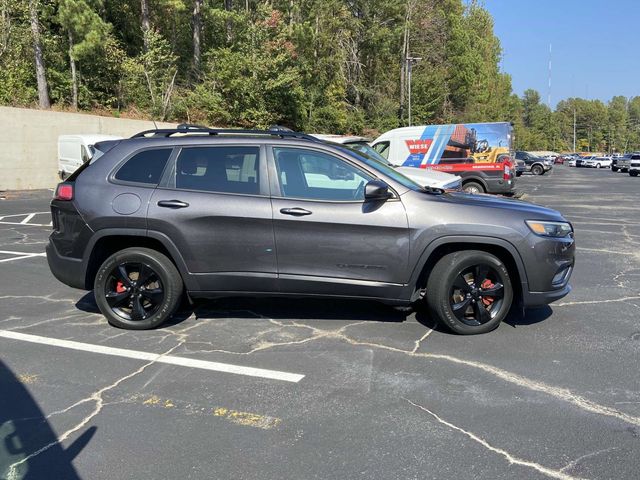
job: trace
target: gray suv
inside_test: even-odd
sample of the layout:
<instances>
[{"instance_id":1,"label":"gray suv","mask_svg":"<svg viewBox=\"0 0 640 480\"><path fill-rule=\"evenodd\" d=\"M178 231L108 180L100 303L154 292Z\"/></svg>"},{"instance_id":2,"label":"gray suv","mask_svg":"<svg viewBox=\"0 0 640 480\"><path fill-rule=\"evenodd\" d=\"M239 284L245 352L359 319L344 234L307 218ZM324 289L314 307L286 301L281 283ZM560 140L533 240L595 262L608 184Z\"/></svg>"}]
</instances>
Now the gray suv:
<instances>
[{"instance_id":1,"label":"gray suv","mask_svg":"<svg viewBox=\"0 0 640 480\"><path fill-rule=\"evenodd\" d=\"M568 295L575 251L572 225L554 210L515 200L426 189L394 170L352 149L295 132L220 130L182 125L177 128L143 132L129 139L99 143L95 157L58 186L52 204L53 230L46 250L51 272L66 285L87 290L93 289L98 307L112 325L130 329L156 328L175 312L183 298L210 298L232 296L315 296L369 299L395 305L425 305L433 317L461 334L483 333L497 327L513 305L532 306L546 304Z\"/></svg>"}]
</instances>

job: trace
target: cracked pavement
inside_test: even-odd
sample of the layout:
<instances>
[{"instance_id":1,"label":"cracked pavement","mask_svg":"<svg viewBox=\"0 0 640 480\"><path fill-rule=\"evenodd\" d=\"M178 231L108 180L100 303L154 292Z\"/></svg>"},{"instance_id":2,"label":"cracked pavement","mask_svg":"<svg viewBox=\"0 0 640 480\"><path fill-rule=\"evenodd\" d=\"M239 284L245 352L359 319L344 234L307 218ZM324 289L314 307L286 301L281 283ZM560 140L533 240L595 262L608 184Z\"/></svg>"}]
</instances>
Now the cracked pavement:
<instances>
[{"instance_id":1,"label":"cracked pavement","mask_svg":"<svg viewBox=\"0 0 640 480\"><path fill-rule=\"evenodd\" d=\"M420 313L411 314L370 302L236 298L196 304L194 309L180 312L171 323L155 331L130 332L111 328L97 311L91 294L66 287L50 276L45 258L32 256L0 264L0 330L197 360L300 373L306 376L297 384L41 345L0 338L0 478L11 480L25 478L145 479L168 478L430 479L453 478L502 479L636 478L640 465L640 256L636 253L640 240L640 180L611 172L558 166L551 175L520 177L518 184L526 199L560 210L575 226L578 249L572 294L548 308L535 309L511 318L492 333L468 338L451 334ZM0 251L36 254L45 250L47 227L0 224ZM0 203L0 216L45 211L50 192L14 196Z\"/></svg>"}]
</instances>

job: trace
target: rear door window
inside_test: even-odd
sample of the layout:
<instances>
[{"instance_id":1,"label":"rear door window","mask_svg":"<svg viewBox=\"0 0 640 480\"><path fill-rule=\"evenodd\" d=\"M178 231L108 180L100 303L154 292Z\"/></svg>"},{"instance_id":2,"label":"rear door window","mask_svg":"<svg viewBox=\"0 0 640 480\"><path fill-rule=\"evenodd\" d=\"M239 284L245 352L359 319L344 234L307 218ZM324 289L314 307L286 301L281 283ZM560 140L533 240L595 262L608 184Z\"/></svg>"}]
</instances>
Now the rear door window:
<instances>
[{"instance_id":1,"label":"rear door window","mask_svg":"<svg viewBox=\"0 0 640 480\"><path fill-rule=\"evenodd\" d=\"M142 151L135 154L119 169L115 175L116 180L152 185L157 185L172 151L172 148L164 148L162 149L151 149Z\"/></svg>"},{"instance_id":2,"label":"rear door window","mask_svg":"<svg viewBox=\"0 0 640 480\"><path fill-rule=\"evenodd\" d=\"M175 187L178 189L225 193L256 195L260 194L259 181L259 146L220 146L218 147L191 147L182 149L176 163Z\"/></svg>"}]
</instances>

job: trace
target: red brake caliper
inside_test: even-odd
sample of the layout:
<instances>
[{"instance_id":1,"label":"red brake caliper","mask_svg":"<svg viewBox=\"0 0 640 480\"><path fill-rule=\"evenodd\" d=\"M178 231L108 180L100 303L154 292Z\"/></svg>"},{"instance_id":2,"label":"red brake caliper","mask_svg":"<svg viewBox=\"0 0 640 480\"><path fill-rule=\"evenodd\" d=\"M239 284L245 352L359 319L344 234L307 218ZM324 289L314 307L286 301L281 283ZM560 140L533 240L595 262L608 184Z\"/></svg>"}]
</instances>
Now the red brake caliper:
<instances>
[{"instance_id":1,"label":"red brake caliper","mask_svg":"<svg viewBox=\"0 0 640 480\"><path fill-rule=\"evenodd\" d=\"M121 293L126 291L126 289L124 285L121 281L117 281L116 287L116 291L117 293Z\"/></svg>"},{"instance_id":2,"label":"red brake caliper","mask_svg":"<svg viewBox=\"0 0 640 480\"><path fill-rule=\"evenodd\" d=\"M496 285L488 279L486 279L481 283L481 288L484 290L492 288ZM483 296L482 301L485 306L489 306L494 302L494 298L493 297Z\"/></svg>"}]
</instances>

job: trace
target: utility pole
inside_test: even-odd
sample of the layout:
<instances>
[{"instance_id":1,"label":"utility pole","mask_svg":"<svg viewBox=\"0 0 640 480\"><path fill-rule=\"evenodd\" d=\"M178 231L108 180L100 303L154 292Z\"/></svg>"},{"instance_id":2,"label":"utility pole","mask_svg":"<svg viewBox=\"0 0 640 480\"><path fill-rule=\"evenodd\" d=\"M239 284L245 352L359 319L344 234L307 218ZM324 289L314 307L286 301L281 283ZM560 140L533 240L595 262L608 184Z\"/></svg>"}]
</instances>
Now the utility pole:
<instances>
[{"instance_id":1,"label":"utility pole","mask_svg":"<svg viewBox=\"0 0 640 480\"><path fill-rule=\"evenodd\" d=\"M550 110L551 108L551 95L552 73L552 45L550 42L549 47L549 52L548 73L548 94L547 103Z\"/></svg>"},{"instance_id":2,"label":"utility pole","mask_svg":"<svg viewBox=\"0 0 640 480\"><path fill-rule=\"evenodd\" d=\"M408 87L407 91L408 111L408 126L412 125L411 100L411 95L412 87L411 83L412 77L412 67L420 61L422 60L422 57L413 57L407 56L406 59L408 68L407 77Z\"/></svg>"},{"instance_id":3,"label":"utility pole","mask_svg":"<svg viewBox=\"0 0 640 480\"><path fill-rule=\"evenodd\" d=\"M573 153L577 152L576 151L576 110L574 106L573 130Z\"/></svg>"}]
</instances>

